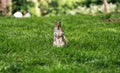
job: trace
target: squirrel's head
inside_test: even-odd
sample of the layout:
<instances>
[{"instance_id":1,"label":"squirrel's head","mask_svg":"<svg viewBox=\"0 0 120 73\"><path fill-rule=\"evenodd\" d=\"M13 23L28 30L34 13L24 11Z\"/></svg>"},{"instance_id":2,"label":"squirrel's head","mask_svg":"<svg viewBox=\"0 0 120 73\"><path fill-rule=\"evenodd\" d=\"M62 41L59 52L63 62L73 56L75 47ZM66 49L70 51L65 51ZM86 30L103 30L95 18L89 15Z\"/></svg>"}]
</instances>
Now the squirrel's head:
<instances>
[{"instance_id":1,"label":"squirrel's head","mask_svg":"<svg viewBox=\"0 0 120 73\"><path fill-rule=\"evenodd\" d=\"M56 26L59 30L61 27L61 22L55 22L55 28Z\"/></svg>"}]
</instances>

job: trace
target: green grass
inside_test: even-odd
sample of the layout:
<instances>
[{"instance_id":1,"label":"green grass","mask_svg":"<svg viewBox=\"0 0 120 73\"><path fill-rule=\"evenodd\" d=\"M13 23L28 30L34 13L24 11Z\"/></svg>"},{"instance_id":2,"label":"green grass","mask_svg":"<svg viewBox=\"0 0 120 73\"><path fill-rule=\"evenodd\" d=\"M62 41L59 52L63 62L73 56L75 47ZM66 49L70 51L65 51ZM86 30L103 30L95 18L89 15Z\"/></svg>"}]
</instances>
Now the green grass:
<instances>
[{"instance_id":1,"label":"green grass","mask_svg":"<svg viewBox=\"0 0 120 73\"><path fill-rule=\"evenodd\" d=\"M71 16L41 17L40 18L36 17L26 19L24 18L20 19L12 18L0 17L0 73L120 73L120 22L108 22L102 21L101 16L92 16L80 15L78 16ZM66 38L67 38L67 45L61 48L53 47L53 34L54 22L56 21L60 21L62 22L62 26L64 30Z\"/></svg>"}]
</instances>

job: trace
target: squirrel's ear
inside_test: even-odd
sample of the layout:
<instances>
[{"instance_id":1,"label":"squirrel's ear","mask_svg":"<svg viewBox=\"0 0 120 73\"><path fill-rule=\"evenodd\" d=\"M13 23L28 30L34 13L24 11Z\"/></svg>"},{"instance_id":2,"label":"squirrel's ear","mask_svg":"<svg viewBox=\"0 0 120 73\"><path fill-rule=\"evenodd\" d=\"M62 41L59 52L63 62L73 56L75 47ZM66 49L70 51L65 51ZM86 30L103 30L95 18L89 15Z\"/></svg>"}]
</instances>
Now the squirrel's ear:
<instances>
[{"instance_id":1,"label":"squirrel's ear","mask_svg":"<svg viewBox=\"0 0 120 73\"><path fill-rule=\"evenodd\" d=\"M55 25L61 25L61 22L55 21Z\"/></svg>"},{"instance_id":2,"label":"squirrel's ear","mask_svg":"<svg viewBox=\"0 0 120 73\"><path fill-rule=\"evenodd\" d=\"M61 24L61 21L58 23Z\"/></svg>"}]
</instances>

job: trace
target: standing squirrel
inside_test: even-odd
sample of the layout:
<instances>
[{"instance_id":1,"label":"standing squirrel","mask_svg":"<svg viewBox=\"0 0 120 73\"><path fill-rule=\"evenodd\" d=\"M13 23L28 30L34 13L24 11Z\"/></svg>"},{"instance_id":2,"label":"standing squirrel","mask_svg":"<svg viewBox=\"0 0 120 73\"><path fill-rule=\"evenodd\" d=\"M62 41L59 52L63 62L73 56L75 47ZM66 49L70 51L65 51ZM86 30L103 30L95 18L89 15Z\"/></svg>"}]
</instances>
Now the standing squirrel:
<instances>
[{"instance_id":1,"label":"standing squirrel","mask_svg":"<svg viewBox=\"0 0 120 73\"><path fill-rule=\"evenodd\" d=\"M66 40L64 34L64 32L61 26L61 22L57 22L55 23L54 32L54 38L53 45L59 47L61 47L65 45L66 44Z\"/></svg>"}]
</instances>

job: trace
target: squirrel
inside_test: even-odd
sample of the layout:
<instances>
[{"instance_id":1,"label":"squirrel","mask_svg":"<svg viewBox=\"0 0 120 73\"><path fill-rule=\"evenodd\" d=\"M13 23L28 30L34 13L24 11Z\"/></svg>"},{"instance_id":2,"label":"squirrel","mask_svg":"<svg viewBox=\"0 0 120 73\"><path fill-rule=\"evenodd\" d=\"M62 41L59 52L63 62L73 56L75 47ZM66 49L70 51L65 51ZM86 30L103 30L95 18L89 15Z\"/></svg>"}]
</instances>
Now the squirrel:
<instances>
[{"instance_id":1,"label":"squirrel","mask_svg":"<svg viewBox=\"0 0 120 73\"><path fill-rule=\"evenodd\" d=\"M54 33L52 34L54 34L54 38L53 45L59 47L61 47L65 45L66 44L66 40L65 37L64 32L61 26L61 22L56 22L55 25L54 29Z\"/></svg>"}]
</instances>

